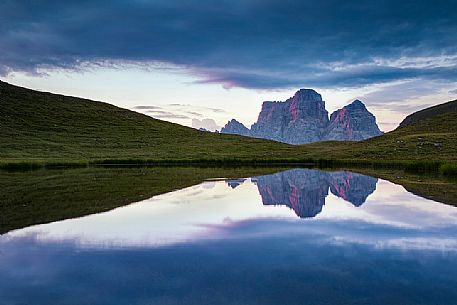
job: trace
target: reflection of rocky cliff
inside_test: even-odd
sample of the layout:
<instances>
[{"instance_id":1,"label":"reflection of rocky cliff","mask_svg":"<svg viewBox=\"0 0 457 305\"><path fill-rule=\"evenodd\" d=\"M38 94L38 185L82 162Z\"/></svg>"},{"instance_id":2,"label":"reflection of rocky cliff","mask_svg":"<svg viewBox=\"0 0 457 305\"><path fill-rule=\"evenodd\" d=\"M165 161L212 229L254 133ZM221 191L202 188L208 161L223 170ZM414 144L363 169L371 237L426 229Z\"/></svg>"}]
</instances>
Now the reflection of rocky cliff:
<instances>
[{"instance_id":1,"label":"reflection of rocky cliff","mask_svg":"<svg viewBox=\"0 0 457 305\"><path fill-rule=\"evenodd\" d=\"M362 205L366 200L369 195L375 191L377 182L377 178L367 176L360 174L344 171L334 172L328 173L330 190L332 194L345 200L351 203L357 207Z\"/></svg>"},{"instance_id":2,"label":"reflection of rocky cliff","mask_svg":"<svg viewBox=\"0 0 457 305\"><path fill-rule=\"evenodd\" d=\"M228 185L229 186L234 189L245 182L246 179L242 178L240 179L234 179L226 180L226 181Z\"/></svg>"},{"instance_id":3,"label":"reflection of rocky cliff","mask_svg":"<svg viewBox=\"0 0 457 305\"><path fill-rule=\"evenodd\" d=\"M285 205L294 210L297 215L301 218L313 217L320 213L325 202L329 189L334 195L343 199L351 203L355 206L360 206L366 201L367 197L375 191L377 182L377 178L367 176L355 173L345 171L333 172L326 172L308 169L294 169L270 175L256 177L258 189L264 205Z\"/></svg>"},{"instance_id":4,"label":"reflection of rocky cliff","mask_svg":"<svg viewBox=\"0 0 457 305\"><path fill-rule=\"evenodd\" d=\"M294 210L299 217L312 217L320 213L325 202L325 198L328 194L328 185L322 172L314 170L293 169L284 172L263 176L257 177L257 185L264 205L285 205Z\"/></svg>"}]
</instances>

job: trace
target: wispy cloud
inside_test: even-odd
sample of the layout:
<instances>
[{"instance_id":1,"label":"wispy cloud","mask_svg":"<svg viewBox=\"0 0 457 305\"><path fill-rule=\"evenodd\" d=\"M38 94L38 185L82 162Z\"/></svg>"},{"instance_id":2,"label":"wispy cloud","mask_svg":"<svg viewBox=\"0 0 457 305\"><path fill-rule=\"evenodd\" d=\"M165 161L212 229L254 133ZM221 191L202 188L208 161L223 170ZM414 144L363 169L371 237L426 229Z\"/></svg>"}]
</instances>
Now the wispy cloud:
<instances>
[{"instance_id":1,"label":"wispy cloud","mask_svg":"<svg viewBox=\"0 0 457 305\"><path fill-rule=\"evenodd\" d=\"M167 104L167 106L173 107L174 109L178 109L183 111L187 111L188 113L188 109L196 109L201 110L207 112L211 112L215 113L224 114L229 113L225 110L220 108L216 108L201 106L188 104L172 103L171 104Z\"/></svg>"},{"instance_id":2,"label":"wispy cloud","mask_svg":"<svg viewBox=\"0 0 457 305\"><path fill-rule=\"evenodd\" d=\"M447 100L439 99L432 97L438 95L442 92L449 92L448 89L453 84L433 81L417 80L413 80L394 84L388 86L384 86L380 89L359 97L362 100L370 107L376 108L389 109L389 110L407 114L414 112L423 108L445 102Z\"/></svg>"},{"instance_id":3,"label":"wispy cloud","mask_svg":"<svg viewBox=\"0 0 457 305\"><path fill-rule=\"evenodd\" d=\"M141 106L142 105L133 107L133 109L143 110L158 109L162 109L161 107L157 106L149 106L151 105Z\"/></svg>"},{"instance_id":4,"label":"wispy cloud","mask_svg":"<svg viewBox=\"0 0 457 305\"><path fill-rule=\"evenodd\" d=\"M152 117L162 119L191 119L189 118L191 117L180 114L176 114L171 112L163 111L149 110L146 112L152 116Z\"/></svg>"},{"instance_id":5,"label":"wispy cloud","mask_svg":"<svg viewBox=\"0 0 457 305\"><path fill-rule=\"evenodd\" d=\"M220 129L215 120L204 116L211 114L215 110L225 114L225 111L221 109L211 108L198 106L194 106L189 104L174 104L169 104L161 106L151 105L139 105L132 108L133 109L158 119L173 121L188 125L198 129L203 128L212 131ZM204 110L205 114L193 110L193 109Z\"/></svg>"},{"instance_id":6,"label":"wispy cloud","mask_svg":"<svg viewBox=\"0 0 457 305\"><path fill-rule=\"evenodd\" d=\"M199 117L203 117L203 114L193 111L186 111L188 114L193 115Z\"/></svg>"}]
</instances>

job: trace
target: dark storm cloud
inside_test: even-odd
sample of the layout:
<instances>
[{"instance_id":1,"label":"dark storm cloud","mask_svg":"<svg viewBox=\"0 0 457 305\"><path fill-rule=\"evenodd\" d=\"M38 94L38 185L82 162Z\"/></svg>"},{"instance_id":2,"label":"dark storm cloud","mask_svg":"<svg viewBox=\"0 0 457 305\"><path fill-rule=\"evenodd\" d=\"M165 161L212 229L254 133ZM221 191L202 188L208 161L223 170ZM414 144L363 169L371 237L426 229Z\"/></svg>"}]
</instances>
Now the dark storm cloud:
<instances>
[{"instance_id":1,"label":"dark storm cloud","mask_svg":"<svg viewBox=\"0 0 457 305\"><path fill-rule=\"evenodd\" d=\"M227 87L236 86L251 88L279 88L309 86L326 87L352 87L403 79L427 79L457 81L457 22L455 16L456 0L438 1L346 1L336 0L318 1L264 0L198 1L146 0L124 1L43 1L7 0L0 3L0 73L4 75L12 71L36 72L37 67L50 67L73 69L87 63L134 62L145 65L154 62L163 62L183 67L202 78L202 82L220 83ZM416 66L416 57L428 57L431 61Z\"/></svg>"}]
</instances>

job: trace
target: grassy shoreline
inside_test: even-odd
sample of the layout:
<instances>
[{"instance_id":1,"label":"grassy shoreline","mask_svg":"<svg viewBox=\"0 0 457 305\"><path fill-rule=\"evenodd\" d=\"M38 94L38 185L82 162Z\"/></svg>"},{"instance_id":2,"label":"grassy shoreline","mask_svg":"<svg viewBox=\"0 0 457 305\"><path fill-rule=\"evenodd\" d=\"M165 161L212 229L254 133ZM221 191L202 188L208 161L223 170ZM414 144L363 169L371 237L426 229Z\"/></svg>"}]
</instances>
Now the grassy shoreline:
<instances>
[{"instance_id":1,"label":"grassy shoreline","mask_svg":"<svg viewBox=\"0 0 457 305\"><path fill-rule=\"evenodd\" d=\"M230 159L161 159L157 160L149 159L107 159L80 161L47 160L33 161L22 160L14 161L0 161L0 170L28 170L62 168L77 168L96 167L100 166L105 167L167 167L191 166L208 168L209 167L236 167L243 166L264 167L287 166L297 166L323 168L349 168L390 169L397 169L415 172L425 172L438 173L445 176L453 176L457 175L457 162L437 161L397 160L393 161L375 160L345 160L323 159L237 159Z\"/></svg>"},{"instance_id":2,"label":"grassy shoreline","mask_svg":"<svg viewBox=\"0 0 457 305\"><path fill-rule=\"evenodd\" d=\"M0 169L11 170L25 170L45 168L63 168L105 166L200 166L204 167L243 166L301 166L325 168L344 167L375 168L391 168L415 171L439 172L443 175L457 175L457 112L444 111L432 116L427 116L383 135L359 142L343 141L327 141L301 145L291 145L268 140L226 134L203 132L187 127L155 119L142 114L105 103L78 98L35 91L0 82Z\"/></svg>"}]
</instances>

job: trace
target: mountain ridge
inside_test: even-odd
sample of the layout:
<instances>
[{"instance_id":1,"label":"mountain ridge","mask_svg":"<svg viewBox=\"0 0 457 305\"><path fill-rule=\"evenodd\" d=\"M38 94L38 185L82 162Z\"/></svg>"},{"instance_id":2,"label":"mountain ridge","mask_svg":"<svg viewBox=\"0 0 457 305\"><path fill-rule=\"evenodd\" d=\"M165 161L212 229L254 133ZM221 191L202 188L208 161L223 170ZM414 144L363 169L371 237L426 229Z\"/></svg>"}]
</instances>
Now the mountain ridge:
<instances>
[{"instance_id":1,"label":"mountain ridge","mask_svg":"<svg viewBox=\"0 0 457 305\"><path fill-rule=\"evenodd\" d=\"M234 119L230 121L221 129L221 133L236 134L258 138L262 138L269 139L290 144L305 144L314 142L331 140L344 141L359 141L383 134L382 133L376 123L376 118L370 113L362 102L357 100L346 106L333 112L329 118L322 96L313 89L300 89L290 98L283 102L275 101L267 101L263 102L257 121L251 125L250 129Z\"/></svg>"}]
</instances>

